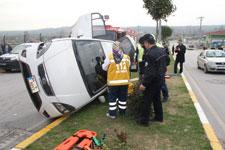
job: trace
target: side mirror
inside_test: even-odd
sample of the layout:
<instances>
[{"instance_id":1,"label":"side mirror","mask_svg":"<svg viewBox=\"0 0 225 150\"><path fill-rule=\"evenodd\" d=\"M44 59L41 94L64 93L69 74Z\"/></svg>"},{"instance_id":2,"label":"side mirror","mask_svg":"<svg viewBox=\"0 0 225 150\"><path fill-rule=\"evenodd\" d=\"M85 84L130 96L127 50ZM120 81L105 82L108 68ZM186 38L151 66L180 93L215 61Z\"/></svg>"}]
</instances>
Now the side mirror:
<instances>
[{"instance_id":1,"label":"side mirror","mask_svg":"<svg viewBox=\"0 0 225 150\"><path fill-rule=\"evenodd\" d=\"M133 60L131 60L131 64L130 71L133 72L138 72L138 65L137 56L137 52L135 52L133 58Z\"/></svg>"}]
</instances>

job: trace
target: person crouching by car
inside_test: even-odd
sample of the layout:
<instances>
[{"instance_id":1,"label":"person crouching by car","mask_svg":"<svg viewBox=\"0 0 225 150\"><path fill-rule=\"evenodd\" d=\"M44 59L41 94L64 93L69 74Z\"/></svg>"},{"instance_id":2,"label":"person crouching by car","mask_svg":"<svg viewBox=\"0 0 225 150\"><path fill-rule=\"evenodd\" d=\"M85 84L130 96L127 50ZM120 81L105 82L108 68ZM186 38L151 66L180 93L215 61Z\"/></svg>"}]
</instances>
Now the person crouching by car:
<instances>
[{"instance_id":1,"label":"person crouching by car","mask_svg":"<svg viewBox=\"0 0 225 150\"><path fill-rule=\"evenodd\" d=\"M128 55L124 54L120 47L120 43L116 41L113 45L112 53L106 58L103 65L102 66L103 70L107 71L107 80L108 90L109 108L108 112L106 116L112 119L115 119L117 115L117 104L118 106L120 115L124 115L126 110L126 104L128 92L128 86L130 78L130 59Z\"/></svg>"}]
</instances>

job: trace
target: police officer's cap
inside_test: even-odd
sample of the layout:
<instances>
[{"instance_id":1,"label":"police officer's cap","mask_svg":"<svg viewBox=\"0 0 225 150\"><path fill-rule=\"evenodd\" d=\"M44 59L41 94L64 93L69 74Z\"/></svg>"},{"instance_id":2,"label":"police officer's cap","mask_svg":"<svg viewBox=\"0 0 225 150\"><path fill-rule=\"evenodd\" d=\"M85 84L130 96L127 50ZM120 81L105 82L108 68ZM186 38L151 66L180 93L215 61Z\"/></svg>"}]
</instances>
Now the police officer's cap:
<instances>
[{"instance_id":1,"label":"police officer's cap","mask_svg":"<svg viewBox=\"0 0 225 150\"><path fill-rule=\"evenodd\" d=\"M145 39L143 35L141 38L140 36L139 42L142 46L144 43L144 39Z\"/></svg>"},{"instance_id":2,"label":"police officer's cap","mask_svg":"<svg viewBox=\"0 0 225 150\"><path fill-rule=\"evenodd\" d=\"M151 44L155 44L156 41L154 35L150 34L146 34L142 37L144 37L144 41L146 41L150 43Z\"/></svg>"}]
</instances>

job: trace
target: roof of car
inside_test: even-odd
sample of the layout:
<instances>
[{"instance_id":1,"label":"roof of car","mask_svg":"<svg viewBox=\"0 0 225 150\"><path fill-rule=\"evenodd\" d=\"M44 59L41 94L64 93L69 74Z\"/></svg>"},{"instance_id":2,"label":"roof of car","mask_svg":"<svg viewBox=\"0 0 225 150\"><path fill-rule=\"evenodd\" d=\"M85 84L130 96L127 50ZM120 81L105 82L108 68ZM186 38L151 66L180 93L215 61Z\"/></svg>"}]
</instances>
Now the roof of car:
<instances>
[{"instance_id":1,"label":"roof of car","mask_svg":"<svg viewBox=\"0 0 225 150\"><path fill-rule=\"evenodd\" d=\"M100 41L105 42L103 41L108 42L113 42L115 41L101 39L96 39L84 38L80 38L80 39L73 37L69 38L60 38L52 39L53 42L60 41L71 40L82 41L86 40L91 41Z\"/></svg>"},{"instance_id":2,"label":"roof of car","mask_svg":"<svg viewBox=\"0 0 225 150\"><path fill-rule=\"evenodd\" d=\"M54 41L58 41L71 40L78 40L76 41L84 40L95 41L98 40L96 41L101 41L114 42L114 41L107 40L101 39L96 39L84 38L80 38L80 39L73 37L69 38L57 38L52 40L54 43Z\"/></svg>"},{"instance_id":3,"label":"roof of car","mask_svg":"<svg viewBox=\"0 0 225 150\"><path fill-rule=\"evenodd\" d=\"M214 49L209 49L205 50L206 52L211 51L220 51L224 52L222 50Z\"/></svg>"},{"instance_id":4,"label":"roof of car","mask_svg":"<svg viewBox=\"0 0 225 150\"><path fill-rule=\"evenodd\" d=\"M39 45L41 43L23 43L19 45L31 45L31 46L35 45Z\"/></svg>"}]
</instances>

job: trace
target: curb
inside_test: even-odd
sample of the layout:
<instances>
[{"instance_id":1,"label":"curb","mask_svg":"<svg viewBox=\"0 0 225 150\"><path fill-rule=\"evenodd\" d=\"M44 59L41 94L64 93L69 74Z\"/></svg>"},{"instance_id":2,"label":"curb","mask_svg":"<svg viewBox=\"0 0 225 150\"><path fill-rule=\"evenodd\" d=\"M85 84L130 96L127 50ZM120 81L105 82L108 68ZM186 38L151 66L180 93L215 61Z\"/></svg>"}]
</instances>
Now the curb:
<instances>
[{"instance_id":1,"label":"curb","mask_svg":"<svg viewBox=\"0 0 225 150\"><path fill-rule=\"evenodd\" d=\"M55 127L57 126L69 117L70 116L63 116L57 119L53 122L40 130L29 137L23 141L18 144L13 148L10 150L22 150L26 148L31 144L33 143L44 135Z\"/></svg>"},{"instance_id":2,"label":"curb","mask_svg":"<svg viewBox=\"0 0 225 150\"><path fill-rule=\"evenodd\" d=\"M184 74L182 74L182 78L186 86L190 96L194 104L196 110L201 122L208 139L209 139L210 143L211 146L213 150L223 150L223 148L216 135L214 130L213 129L206 116L201 106L198 101L196 96L187 80L187 79Z\"/></svg>"},{"instance_id":3,"label":"curb","mask_svg":"<svg viewBox=\"0 0 225 150\"><path fill-rule=\"evenodd\" d=\"M223 150L223 149L222 145L218 139L218 137L217 137L213 128L209 122L201 106L198 101L198 100L189 83L187 79L184 74L183 72L182 74L182 78L185 84L191 98L196 110L199 117L202 125L204 129L206 135L208 139L213 150ZM173 54L172 58L175 60L176 58Z\"/></svg>"},{"instance_id":4,"label":"curb","mask_svg":"<svg viewBox=\"0 0 225 150\"><path fill-rule=\"evenodd\" d=\"M184 74L183 72L181 76L184 82L184 83L187 88L189 94L194 105L203 127L206 135L208 139L213 150L223 150L222 144L220 142L217 136L216 135L215 130L214 132L213 128L209 122L205 114L205 113L202 108L198 101L198 100L187 79ZM176 56L172 55L174 56L172 56L175 61L176 57Z\"/></svg>"}]
</instances>

